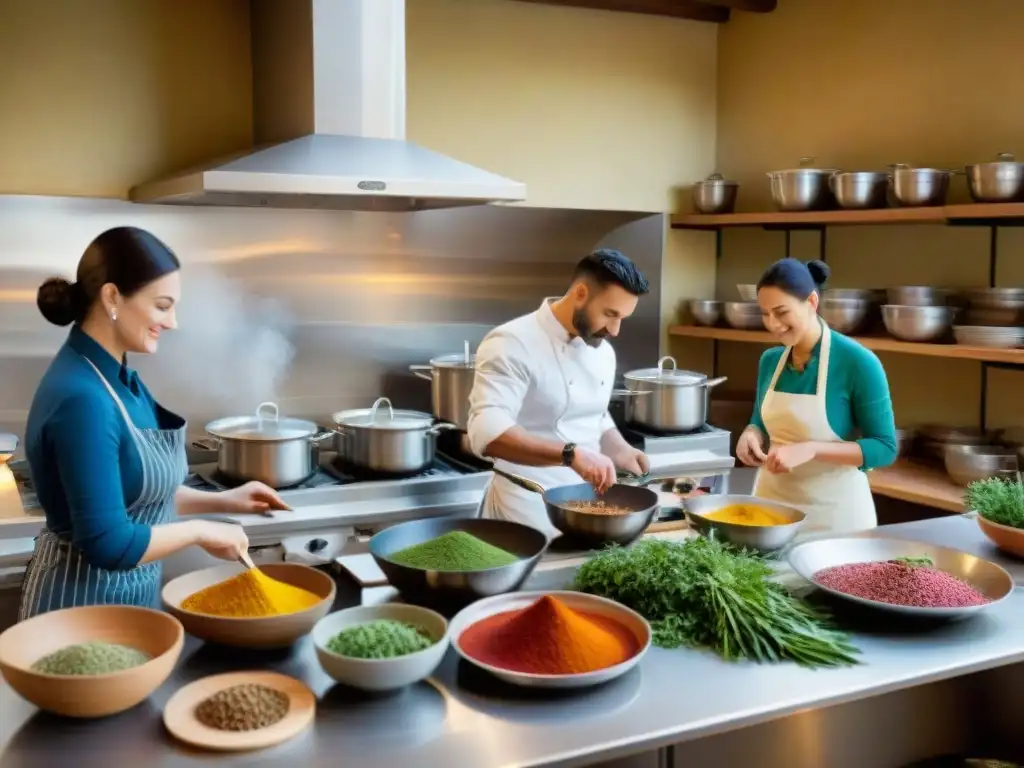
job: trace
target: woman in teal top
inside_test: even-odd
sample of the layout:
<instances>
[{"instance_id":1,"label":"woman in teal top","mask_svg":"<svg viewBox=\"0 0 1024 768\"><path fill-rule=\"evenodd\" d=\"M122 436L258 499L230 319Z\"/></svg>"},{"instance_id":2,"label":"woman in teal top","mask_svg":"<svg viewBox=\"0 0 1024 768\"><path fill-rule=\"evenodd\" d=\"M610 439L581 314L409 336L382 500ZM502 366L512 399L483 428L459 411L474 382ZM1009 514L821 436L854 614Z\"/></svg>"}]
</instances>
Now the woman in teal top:
<instances>
[{"instance_id":1,"label":"woman in teal top","mask_svg":"<svg viewBox=\"0 0 1024 768\"><path fill-rule=\"evenodd\" d=\"M819 287L828 277L828 266L818 260L804 264L789 257L773 264L759 280L757 296L766 328L785 346L768 349L760 359L754 413L738 442L737 456L744 464L760 468L754 494L799 508L809 516L805 528L812 531L849 532L875 527L877 519L865 470L890 464L897 458L897 443L891 399L884 369L876 356L854 340L832 330L818 317Z\"/></svg>"},{"instance_id":2,"label":"woman in teal top","mask_svg":"<svg viewBox=\"0 0 1024 768\"><path fill-rule=\"evenodd\" d=\"M100 234L89 246L78 265L77 282L51 277L40 288L36 302L46 321L73 328L39 384L29 412L25 444L32 477L46 520L27 570L20 613L22 619L59 608L101 604L155 604L161 582L160 560L188 546L199 545L215 556L233 560L248 546L241 526L198 520L175 522L176 513L219 512L254 512L285 507L275 492L258 482L220 493L207 493L180 486L187 472L184 419L161 407L126 361L126 353L154 354L162 332L176 327L175 310L180 294L179 262L172 252L152 234L132 227L119 227Z\"/></svg>"}]
</instances>

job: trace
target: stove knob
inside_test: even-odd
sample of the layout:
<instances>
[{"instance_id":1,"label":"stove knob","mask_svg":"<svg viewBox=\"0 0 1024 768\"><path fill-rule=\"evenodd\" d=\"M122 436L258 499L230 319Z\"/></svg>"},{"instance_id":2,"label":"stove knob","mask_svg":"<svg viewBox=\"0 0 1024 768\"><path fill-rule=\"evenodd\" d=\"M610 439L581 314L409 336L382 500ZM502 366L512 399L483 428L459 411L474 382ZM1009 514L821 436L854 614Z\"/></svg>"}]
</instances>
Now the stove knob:
<instances>
[{"instance_id":1,"label":"stove knob","mask_svg":"<svg viewBox=\"0 0 1024 768\"><path fill-rule=\"evenodd\" d=\"M306 550L312 554L320 552L328 546L328 542L321 538L317 538L309 541L306 545Z\"/></svg>"},{"instance_id":2,"label":"stove knob","mask_svg":"<svg viewBox=\"0 0 1024 768\"><path fill-rule=\"evenodd\" d=\"M689 493L696 489L699 485L698 481L692 478L680 478L675 481L673 490L677 493L684 494Z\"/></svg>"}]
</instances>

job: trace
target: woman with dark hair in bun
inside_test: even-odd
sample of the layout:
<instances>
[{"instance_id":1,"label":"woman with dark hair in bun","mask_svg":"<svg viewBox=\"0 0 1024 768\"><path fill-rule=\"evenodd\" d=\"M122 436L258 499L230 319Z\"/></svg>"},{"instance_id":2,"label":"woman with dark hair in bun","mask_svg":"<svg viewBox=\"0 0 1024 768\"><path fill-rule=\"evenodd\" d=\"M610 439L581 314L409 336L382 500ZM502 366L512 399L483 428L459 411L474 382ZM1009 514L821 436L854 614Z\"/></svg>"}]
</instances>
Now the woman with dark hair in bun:
<instances>
[{"instance_id":1,"label":"woman with dark hair in bun","mask_svg":"<svg viewBox=\"0 0 1024 768\"><path fill-rule=\"evenodd\" d=\"M158 405L135 371L127 367L126 353L149 354L156 352L162 331L176 328L175 311L180 295L179 261L165 244L148 232L127 226L105 231L90 244L78 264L76 283L51 277L38 290L37 304L45 319L59 326L73 325L68 337L39 384L29 413L25 444L35 488L46 517L24 583L19 619L66 607L102 604L155 605L161 585L160 560L193 544L218 557L234 561L249 544L241 526L200 520L174 523L175 513L254 512L286 507L274 491L258 482L220 493L207 493L180 486L187 473L184 420Z\"/></svg>"},{"instance_id":2,"label":"woman with dark hair in bun","mask_svg":"<svg viewBox=\"0 0 1024 768\"><path fill-rule=\"evenodd\" d=\"M738 439L737 456L745 465L760 467L754 491L755 495L799 508L806 513L808 531L851 532L876 527L877 517L865 470L890 464L897 458L897 441L890 394L884 369L875 354L852 339L832 330L818 317L819 289L830 273L826 264L820 261L802 262L788 257L773 264L758 281L757 296L766 327L782 344L763 353L758 370L757 393L751 422Z\"/></svg>"}]
</instances>

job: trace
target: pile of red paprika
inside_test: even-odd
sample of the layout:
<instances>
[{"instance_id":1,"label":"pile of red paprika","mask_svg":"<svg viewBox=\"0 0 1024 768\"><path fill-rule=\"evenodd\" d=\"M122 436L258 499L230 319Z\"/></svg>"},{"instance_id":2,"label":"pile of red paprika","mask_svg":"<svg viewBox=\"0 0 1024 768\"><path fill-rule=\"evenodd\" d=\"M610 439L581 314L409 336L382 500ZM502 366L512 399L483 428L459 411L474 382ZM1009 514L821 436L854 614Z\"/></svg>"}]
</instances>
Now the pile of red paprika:
<instances>
[{"instance_id":1,"label":"pile of red paprika","mask_svg":"<svg viewBox=\"0 0 1024 768\"><path fill-rule=\"evenodd\" d=\"M532 674L559 675L581 674L611 667L628 660L639 651L639 642L631 630L612 618L572 609L553 596L545 595L524 609L496 614L480 621L467 628L459 638L460 649L468 656L480 662L503 670Z\"/></svg>"}]
</instances>

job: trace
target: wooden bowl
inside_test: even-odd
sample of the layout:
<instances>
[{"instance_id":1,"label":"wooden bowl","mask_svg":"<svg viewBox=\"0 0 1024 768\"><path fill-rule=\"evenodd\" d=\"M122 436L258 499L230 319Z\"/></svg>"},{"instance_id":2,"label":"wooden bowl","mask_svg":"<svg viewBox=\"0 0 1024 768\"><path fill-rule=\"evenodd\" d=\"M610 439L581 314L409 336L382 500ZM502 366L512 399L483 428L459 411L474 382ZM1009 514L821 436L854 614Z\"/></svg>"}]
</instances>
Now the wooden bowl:
<instances>
[{"instance_id":1,"label":"wooden bowl","mask_svg":"<svg viewBox=\"0 0 1024 768\"><path fill-rule=\"evenodd\" d=\"M1024 530L992 522L987 520L979 515L977 521L980 529L999 549L1024 559Z\"/></svg>"},{"instance_id":2,"label":"wooden bowl","mask_svg":"<svg viewBox=\"0 0 1024 768\"><path fill-rule=\"evenodd\" d=\"M311 631L314 625L329 612L334 602L336 589L335 582L329 575L306 565L282 562L261 565L260 569L269 577L307 590L321 597L320 602L300 612L278 616L243 618L212 616L182 609L181 604L186 598L204 588L231 578L244 570L244 566L235 563L212 567L183 575L167 583L162 590L161 597L166 609L179 620L189 634L204 640L228 646L252 648L275 648L288 646Z\"/></svg>"},{"instance_id":3,"label":"wooden bowl","mask_svg":"<svg viewBox=\"0 0 1024 768\"><path fill-rule=\"evenodd\" d=\"M17 693L42 710L69 717L92 718L107 716L127 710L146 699L169 677L179 657L184 638L183 626L173 617L149 608L110 605L71 608L41 614L14 625L0 635L0 674ZM42 658L65 647L90 641L103 641L126 645L145 652L152 657L150 661L135 668L99 675L64 675L44 674L32 670L31 666Z\"/></svg>"}]
</instances>

